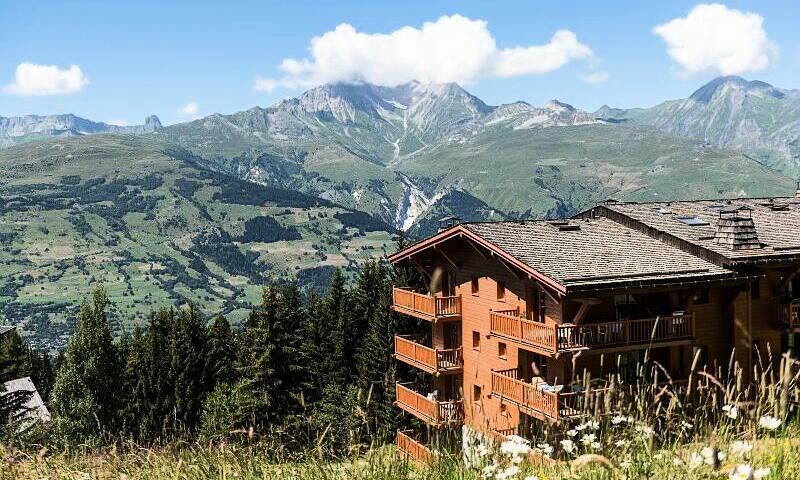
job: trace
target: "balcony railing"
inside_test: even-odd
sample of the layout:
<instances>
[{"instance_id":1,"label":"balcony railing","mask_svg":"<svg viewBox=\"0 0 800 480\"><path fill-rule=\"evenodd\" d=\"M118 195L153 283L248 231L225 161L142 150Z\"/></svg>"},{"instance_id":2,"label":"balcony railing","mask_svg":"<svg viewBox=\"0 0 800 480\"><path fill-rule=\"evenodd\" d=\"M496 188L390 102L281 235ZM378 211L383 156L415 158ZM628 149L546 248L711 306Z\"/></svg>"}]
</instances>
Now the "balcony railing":
<instances>
[{"instance_id":1,"label":"balcony railing","mask_svg":"<svg viewBox=\"0 0 800 480\"><path fill-rule=\"evenodd\" d=\"M460 317L461 313L461 300L460 296L434 296L417 292L404 288L395 287L393 290L393 309L399 312L408 314L429 321L435 321L441 319L456 319Z\"/></svg>"},{"instance_id":2,"label":"balcony railing","mask_svg":"<svg viewBox=\"0 0 800 480\"><path fill-rule=\"evenodd\" d=\"M527 410L536 417L553 421L559 421L559 394L555 392L546 392L541 389L542 385L529 383L518 379L518 372L515 368L510 370L496 371L491 372L491 387L492 395L497 395L506 400L510 401Z\"/></svg>"},{"instance_id":3,"label":"balcony railing","mask_svg":"<svg viewBox=\"0 0 800 480\"><path fill-rule=\"evenodd\" d=\"M463 407L463 403L461 400L439 401L412 389L410 383L396 383L396 402L397 406L429 424L436 427L458 424L462 423L464 418Z\"/></svg>"},{"instance_id":4,"label":"balcony railing","mask_svg":"<svg viewBox=\"0 0 800 480\"><path fill-rule=\"evenodd\" d=\"M413 438L410 431L397 431L396 440L397 447L401 454L416 462L425 464L432 463L436 457L436 453L423 444Z\"/></svg>"},{"instance_id":5,"label":"balcony railing","mask_svg":"<svg viewBox=\"0 0 800 480\"><path fill-rule=\"evenodd\" d=\"M547 354L571 350L586 349L598 349L640 344L658 343L692 339L694 335L694 316L689 314L642 319L577 325L570 324L550 325L528 320L513 313L503 312L490 312L491 334L512 339Z\"/></svg>"},{"instance_id":6,"label":"balcony railing","mask_svg":"<svg viewBox=\"0 0 800 480\"><path fill-rule=\"evenodd\" d=\"M792 330L793 329L800 328L800 303L793 303L787 304L779 305L779 315L781 323L788 329Z\"/></svg>"},{"instance_id":7,"label":"balcony railing","mask_svg":"<svg viewBox=\"0 0 800 480\"><path fill-rule=\"evenodd\" d=\"M436 349L423 345L421 336L407 336L395 336L395 357L399 360L433 374L452 373L461 371L463 367L462 349L460 347L455 349Z\"/></svg>"}]
</instances>

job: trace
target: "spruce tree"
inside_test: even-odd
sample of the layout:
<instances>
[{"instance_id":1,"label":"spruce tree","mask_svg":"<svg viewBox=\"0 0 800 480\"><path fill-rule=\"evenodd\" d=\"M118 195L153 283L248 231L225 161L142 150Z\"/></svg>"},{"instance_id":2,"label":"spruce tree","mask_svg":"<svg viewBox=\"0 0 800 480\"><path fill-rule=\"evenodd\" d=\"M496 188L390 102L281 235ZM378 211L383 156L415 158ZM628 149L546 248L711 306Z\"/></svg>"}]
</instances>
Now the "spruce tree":
<instances>
[{"instance_id":1,"label":"spruce tree","mask_svg":"<svg viewBox=\"0 0 800 480\"><path fill-rule=\"evenodd\" d=\"M192 432L198 425L203 400L208 392L206 381L206 333L198 312L191 303L187 309L183 310L174 318L170 334L170 360L169 367L171 371L170 377L173 385L173 415L178 424L176 428L182 427L186 432Z\"/></svg>"},{"instance_id":2,"label":"spruce tree","mask_svg":"<svg viewBox=\"0 0 800 480\"><path fill-rule=\"evenodd\" d=\"M106 315L107 298L103 285L99 285L94 289L92 302L85 301L81 307L75 333L68 343L64 359L53 388L52 397L52 406L57 418L57 424L65 438L75 440L89 440L105 433L116 431L118 408L117 402L120 379L116 350L113 344Z\"/></svg>"},{"instance_id":3,"label":"spruce tree","mask_svg":"<svg viewBox=\"0 0 800 480\"><path fill-rule=\"evenodd\" d=\"M209 328L207 328L207 337L206 341L208 350L207 355L207 365L206 370L208 387L209 391L213 390L217 384L222 383L233 385L236 379L236 374L234 369L236 357L236 339L228 321L223 315L216 317Z\"/></svg>"}]
</instances>

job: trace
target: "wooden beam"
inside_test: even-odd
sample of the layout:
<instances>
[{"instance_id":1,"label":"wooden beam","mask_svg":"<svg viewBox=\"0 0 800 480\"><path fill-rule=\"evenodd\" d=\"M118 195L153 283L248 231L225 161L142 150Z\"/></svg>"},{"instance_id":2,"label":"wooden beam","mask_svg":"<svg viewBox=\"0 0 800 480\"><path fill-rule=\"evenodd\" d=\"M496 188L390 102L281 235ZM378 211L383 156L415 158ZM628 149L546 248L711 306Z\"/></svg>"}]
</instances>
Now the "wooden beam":
<instances>
[{"instance_id":1,"label":"wooden beam","mask_svg":"<svg viewBox=\"0 0 800 480\"><path fill-rule=\"evenodd\" d=\"M462 236L470 246L471 247L475 250L478 255L485 260L489 259L488 258L480 249L470 238Z\"/></svg>"},{"instance_id":2,"label":"wooden beam","mask_svg":"<svg viewBox=\"0 0 800 480\"><path fill-rule=\"evenodd\" d=\"M516 272L503 258L497 256L491 255L503 266L516 278L522 280L520 279L526 278L525 277Z\"/></svg>"},{"instance_id":3,"label":"wooden beam","mask_svg":"<svg viewBox=\"0 0 800 480\"><path fill-rule=\"evenodd\" d=\"M440 247L434 245L434 249L439 252L446 261L457 270L461 267L457 264L449 257L444 249Z\"/></svg>"},{"instance_id":4,"label":"wooden beam","mask_svg":"<svg viewBox=\"0 0 800 480\"><path fill-rule=\"evenodd\" d=\"M589 311L592 306L601 303L600 299L596 298L577 299L581 304L581 306L573 319L572 324L578 325L585 318Z\"/></svg>"}]
</instances>

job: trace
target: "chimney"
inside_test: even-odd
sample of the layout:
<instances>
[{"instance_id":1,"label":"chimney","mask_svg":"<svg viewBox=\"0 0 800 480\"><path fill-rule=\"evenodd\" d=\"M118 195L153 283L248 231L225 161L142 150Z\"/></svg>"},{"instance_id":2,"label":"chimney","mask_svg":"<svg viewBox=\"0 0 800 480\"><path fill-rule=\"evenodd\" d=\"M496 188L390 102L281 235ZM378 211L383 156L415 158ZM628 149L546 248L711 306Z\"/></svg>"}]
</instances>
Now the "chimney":
<instances>
[{"instance_id":1,"label":"chimney","mask_svg":"<svg viewBox=\"0 0 800 480\"><path fill-rule=\"evenodd\" d=\"M757 249L761 248L761 244L758 239L755 225L752 219L752 209L746 206L739 206L720 210L717 228L714 238L716 243L724 245L733 250L738 250Z\"/></svg>"},{"instance_id":2,"label":"chimney","mask_svg":"<svg viewBox=\"0 0 800 480\"><path fill-rule=\"evenodd\" d=\"M460 218L453 216L447 216L439 220L439 225L438 232L441 232L458 224L461 222Z\"/></svg>"}]
</instances>

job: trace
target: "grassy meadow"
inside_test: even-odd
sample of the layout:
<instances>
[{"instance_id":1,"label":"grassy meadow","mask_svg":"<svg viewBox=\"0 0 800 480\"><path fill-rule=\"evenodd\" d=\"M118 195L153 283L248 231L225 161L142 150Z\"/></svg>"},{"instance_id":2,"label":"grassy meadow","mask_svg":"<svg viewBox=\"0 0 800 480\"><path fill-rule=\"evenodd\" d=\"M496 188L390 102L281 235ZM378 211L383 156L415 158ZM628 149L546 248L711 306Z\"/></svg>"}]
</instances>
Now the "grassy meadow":
<instances>
[{"instance_id":1,"label":"grassy meadow","mask_svg":"<svg viewBox=\"0 0 800 480\"><path fill-rule=\"evenodd\" d=\"M336 454L325 445L324 434L301 451L291 450L285 442L251 431L242 431L227 442L172 443L146 448L122 440L100 450L79 447L57 451L28 444L21 448L6 447L0 450L0 479L88 478L117 479L234 479L489 479L498 480L593 479L718 479L751 480L800 478L800 420L797 408L800 391L793 359L784 356L778 366L764 365L755 367L752 382L745 382L746 374L732 362L726 376L720 368L695 368L688 382L673 382L655 362L639 372L647 381L634 385L621 383L612 374L601 389L588 389L580 419L553 426L538 422L535 430L508 436L480 435L461 451L434 448L433 461L420 464L406 457L393 445L367 445L352 443L349 454ZM352 438L359 438L358 431L351 431ZM460 436L458 428L449 434Z\"/></svg>"}]
</instances>

